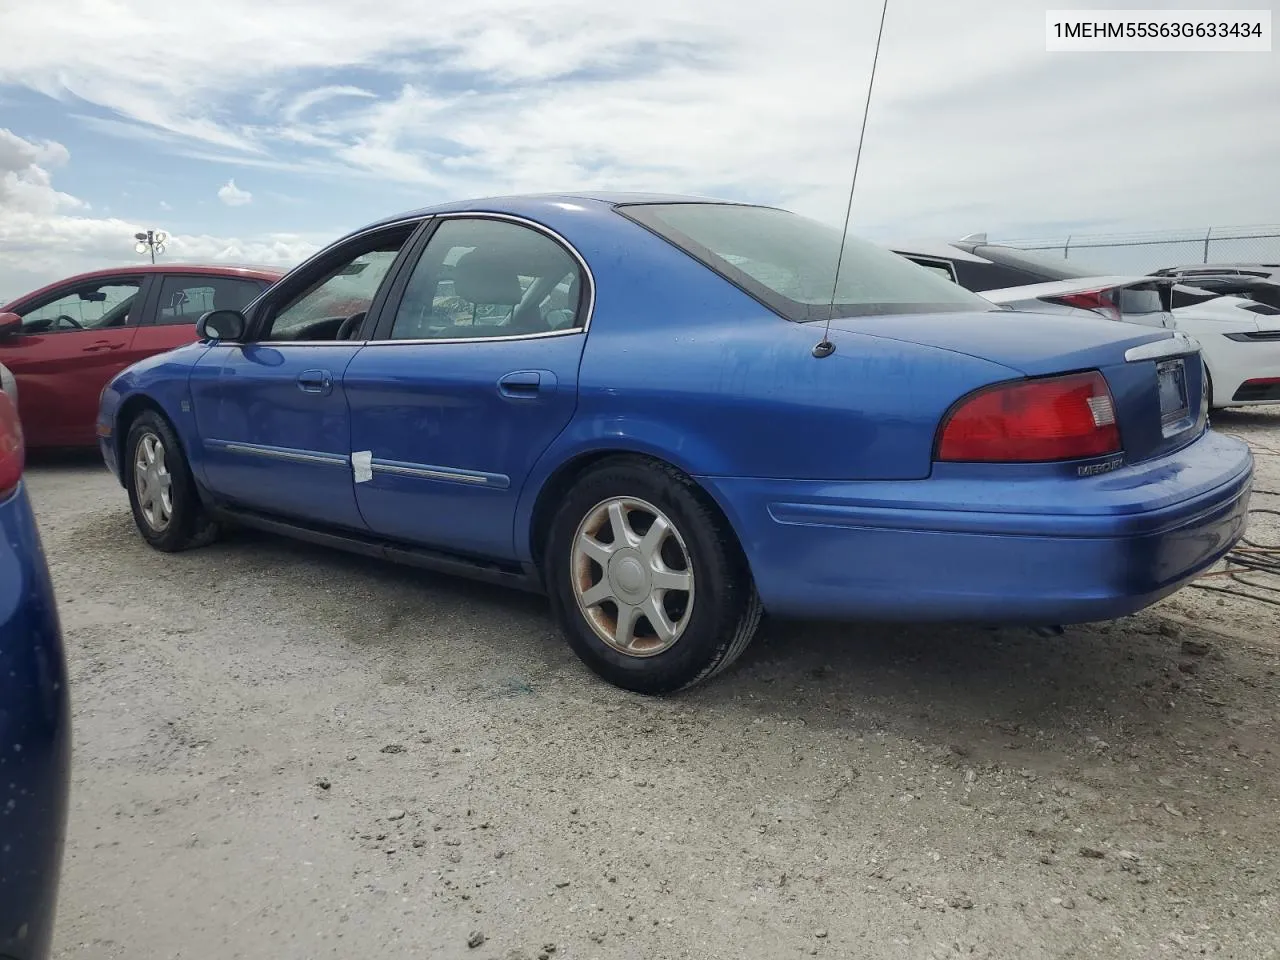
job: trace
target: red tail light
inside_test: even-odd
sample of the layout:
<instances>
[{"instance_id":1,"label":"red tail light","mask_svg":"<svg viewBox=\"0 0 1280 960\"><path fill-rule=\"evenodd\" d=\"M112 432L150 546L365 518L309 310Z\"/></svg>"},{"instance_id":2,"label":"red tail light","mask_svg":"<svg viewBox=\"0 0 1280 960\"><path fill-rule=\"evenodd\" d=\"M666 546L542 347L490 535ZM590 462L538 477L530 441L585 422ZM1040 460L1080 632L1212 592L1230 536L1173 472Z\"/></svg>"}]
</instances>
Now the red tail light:
<instances>
[{"instance_id":1,"label":"red tail light","mask_svg":"<svg viewBox=\"0 0 1280 960\"><path fill-rule=\"evenodd\" d=\"M938 444L938 460L976 462L1042 462L1089 458L1122 451L1112 395L1104 377L1097 371L1001 384L981 389L961 400L944 420Z\"/></svg>"},{"instance_id":2,"label":"red tail light","mask_svg":"<svg viewBox=\"0 0 1280 960\"><path fill-rule=\"evenodd\" d=\"M1120 321L1123 315L1121 309L1112 297L1112 291L1108 289L1085 292L1049 299L1062 304L1099 313L1114 321Z\"/></svg>"},{"instance_id":3,"label":"red tail light","mask_svg":"<svg viewBox=\"0 0 1280 960\"><path fill-rule=\"evenodd\" d=\"M11 399L5 392L0 391L0 499L5 499L20 482L24 465L24 442L19 418Z\"/></svg>"}]
</instances>

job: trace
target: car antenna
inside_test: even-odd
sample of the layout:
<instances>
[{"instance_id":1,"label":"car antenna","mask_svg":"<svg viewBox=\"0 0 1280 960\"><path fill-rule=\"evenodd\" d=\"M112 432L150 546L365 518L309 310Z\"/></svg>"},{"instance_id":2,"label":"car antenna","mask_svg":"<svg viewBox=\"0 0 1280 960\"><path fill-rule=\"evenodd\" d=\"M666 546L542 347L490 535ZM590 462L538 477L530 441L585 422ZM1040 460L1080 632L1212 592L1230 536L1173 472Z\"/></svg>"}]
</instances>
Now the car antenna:
<instances>
[{"instance_id":1,"label":"car antenna","mask_svg":"<svg viewBox=\"0 0 1280 960\"><path fill-rule=\"evenodd\" d=\"M881 17L874 52L867 94L859 137L838 257L836 264L828 315L822 339L812 348L812 355L819 359L827 357L835 352L835 346L829 339L829 333L838 287L838 283L850 221L854 193L866 129L872 93L887 11L888 0L883 0Z\"/></svg>"}]
</instances>

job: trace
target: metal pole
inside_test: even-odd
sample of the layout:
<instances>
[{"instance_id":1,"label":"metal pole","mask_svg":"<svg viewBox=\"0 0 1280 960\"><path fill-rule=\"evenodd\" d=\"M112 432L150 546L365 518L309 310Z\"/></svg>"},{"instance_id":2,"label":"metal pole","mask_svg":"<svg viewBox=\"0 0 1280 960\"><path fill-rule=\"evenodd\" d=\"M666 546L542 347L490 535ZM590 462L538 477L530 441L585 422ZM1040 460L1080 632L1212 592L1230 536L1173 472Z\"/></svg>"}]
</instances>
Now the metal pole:
<instances>
[{"instance_id":1,"label":"metal pole","mask_svg":"<svg viewBox=\"0 0 1280 960\"><path fill-rule=\"evenodd\" d=\"M1209 227L1206 232L1203 251L1203 258L1202 262L1207 265L1209 256L1209 246L1212 227Z\"/></svg>"},{"instance_id":2,"label":"metal pole","mask_svg":"<svg viewBox=\"0 0 1280 960\"><path fill-rule=\"evenodd\" d=\"M1072 237L1069 234L1064 245L1064 259L1069 259L1069 249Z\"/></svg>"}]
</instances>

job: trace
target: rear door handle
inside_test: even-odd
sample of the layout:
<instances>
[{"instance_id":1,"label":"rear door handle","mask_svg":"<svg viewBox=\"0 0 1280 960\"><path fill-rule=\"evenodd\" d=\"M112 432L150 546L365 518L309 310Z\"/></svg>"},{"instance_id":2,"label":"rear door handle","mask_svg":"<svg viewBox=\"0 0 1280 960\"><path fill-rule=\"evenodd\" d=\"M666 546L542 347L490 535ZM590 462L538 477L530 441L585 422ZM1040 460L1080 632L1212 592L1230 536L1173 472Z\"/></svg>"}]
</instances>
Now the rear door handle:
<instances>
[{"instance_id":1,"label":"rear door handle","mask_svg":"<svg viewBox=\"0 0 1280 960\"><path fill-rule=\"evenodd\" d=\"M327 394L331 392L332 386L332 377L329 371L321 369L313 369L301 372L296 379L299 389L306 393L321 394Z\"/></svg>"},{"instance_id":2,"label":"rear door handle","mask_svg":"<svg viewBox=\"0 0 1280 960\"><path fill-rule=\"evenodd\" d=\"M542 376L538 371L519 371L510 373L500 378L498 382L499 392L505 396L515 398L531 398L537 396L541 388Z\"/></svg>"}]
</instances>

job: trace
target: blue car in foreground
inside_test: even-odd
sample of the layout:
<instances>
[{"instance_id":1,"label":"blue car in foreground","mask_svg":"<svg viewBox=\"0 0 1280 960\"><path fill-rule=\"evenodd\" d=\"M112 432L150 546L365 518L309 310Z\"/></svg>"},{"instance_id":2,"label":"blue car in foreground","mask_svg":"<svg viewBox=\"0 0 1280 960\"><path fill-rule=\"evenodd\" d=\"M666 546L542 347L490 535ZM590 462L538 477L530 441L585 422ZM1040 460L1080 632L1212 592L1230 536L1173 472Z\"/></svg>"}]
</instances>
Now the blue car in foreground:
<instances>
[{"instance_id":1,"label":"blue car in foreground","mask_svg":"<svg viewBox=\"0 0 1280 960\"><path fill-rule=\"evenodd\" d=\"M1225 553L1243 533L1253 468L1246 445L1207 430L1202 364L1195 341L1163 329L1008 312L883 249L784 210L679 197L596 194L516 197L448 204L380 221L346 236L295 269L241 312L215 311L200 319L199 342L133 365L103 391L98 427L103 458L127 490L139 531L157 549L172 551L207 542L226 524L246 525L377 556L547 592L572 649L603 679L638 692L670 692L718 674L746 649L764 611L778 616L1056 625L1125 616L1173 592Z\"/></svg>"},{"instance_id":2,"label":"blue car in foreground","mask_svg":"<svg viewBox=\"0 0 1280 960\"><path fill-rule=\"evenodd\" d=\"M23 443L17 415L9 396L0 390L0 960L45 960L49 955L63 850L70 771L70 721L64 650L51 582L35 521L22 484Z\"/></svg>"}]
</instances>

